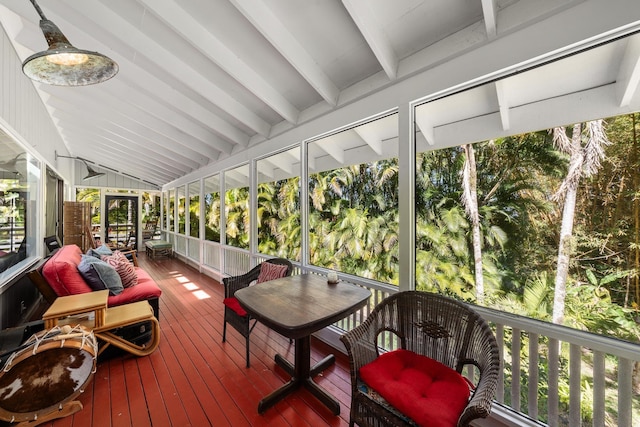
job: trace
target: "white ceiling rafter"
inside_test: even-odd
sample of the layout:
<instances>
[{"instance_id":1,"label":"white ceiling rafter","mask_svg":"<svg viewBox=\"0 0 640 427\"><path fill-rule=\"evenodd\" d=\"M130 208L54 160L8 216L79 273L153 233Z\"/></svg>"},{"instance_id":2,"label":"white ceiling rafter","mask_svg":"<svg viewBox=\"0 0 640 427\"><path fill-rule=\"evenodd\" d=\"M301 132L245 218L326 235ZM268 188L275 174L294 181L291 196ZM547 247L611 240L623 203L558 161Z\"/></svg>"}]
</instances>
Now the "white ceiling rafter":
<instances>
[{"instance_id":1,"label":"white ceiling rafter","mask_svg":"<svg viewBox=\"0 0 640 427\"><path fill-rule=\"evenodd\" d=\"M638 89L640 82L640 34L629 38L620 67L617 80L619 104L619 106L624 107L628 106L631 102Z\"/></svg>"},{"instance_id":2,"label":"white ceiling rafter","mask_svg":"<svg viewBox=\"0 0 640 427\"><path fill-rule=\"evenodd\" d=\"M266 158L270 163L286 172L286 173L291 174L294 172L292 166L294 162L291 158L287 153L280 153Z\"/></svg>"},{"instance_id":3,"label":"white ceiling rafter","mask_svg":"<svg viewBox=\"0 0 640 427\"><path fill-rule=\"evenodd\" d=\"M495 82L495 90L500 112L500 117L503 130L507 130L510 128L509 105L504 81L500 80Z\"/></svg>"},{"instance_id":4,"label":"white ceiling rafter","mask_svg":"<svg viewBox=\"0 0 640 427\"><path fill-rule=\"evenodd\" d=\"M140 109L130 104L117 103L117 98L104 92L93 106L95 114L94 120L99 121L109 121L116 117L116 122L122 122L137 123L145 127L156 136L167 142L167 146L173 145L177 148L182 146L181 150L192 150L204 158L217 158L221 151L181 131L176 132L176 128ZM90 107L82 103L83 100L80 94L65 94L65 97L71 101L69 108L78 110L78 114ZM62 91L66 89L52 86L50 86L45 89L55 97Z\"/></svg>"},{"instance_id":5,"label":"white ceiling rafter","mask_svg":"<svg viewBox=\"0 0 640 427\"><path fill-rule=\"evenodd\" d=\"M381 155L382 153L382 147L383 141L375 130L365 126L355 127L354 131L376 154Z\"/></svg>"},{"instance_id":6,"label":"white ceiling rafter","mask_svg":"<svg viewBox=\"0 0 640 427\"><path fill-rule=\"evenodd\" d=\"M174 0L139 0L169 26L182 36L211 60L231 75L238 81L276 111L286 120L292 123L296 123L300 112L284 97L274 88L257 72L250 67L236 54L230 50L218 39L183 9Z\"/></svg>"},{"instance_id":7,"label":"white ceiling rafter","mask_svg":"<svg viewBox=\"0 0 640 427\"><path fill-rule=\"evenodd\" d=\"M489 40L494 39L497 35L497 15L496 0L482 0L482 6L486 33Z\"/></svg>"},{"instance_id":8,"label":"white ceiling rafter","mask_svg":"<svg viewBox=\"0 0 640 427\"><path fill-rule=\"evenodd\" d=\"M142 55L159 69L170 75L204 97L213 104L230 113L256 132L264 136L268 136L271 126L265 121L236 100L225 91L203 75L188 62L177 61L172 52L105 5L99 3L75 2L74 6L79 12L88 15L97 14L100 19L100 25L107 28L118 28L117 32L111 33L122 43L127 44ZM59 21L64 18L55 18Z\"/></svg>"},{"instance_id":9,"label":"white ceiling rafter","mask_svg":"<svg viewBox=\"0 0 640 427\"><path fill-rule=\"evenodd\" d=\"M230 0L235 6L291 64L301 74L326 102L333 106L337 105L339 90L331 80L318 65L316 61L309 55L303 46L299 44L294 35L288 32L277 17L266 4L263 0Z\"/></svg>"},{"instance_id":10,"label":"white ceiling rafter","mask_svg":"<svg viewBox=\"0 0 640 427\"><path fill-rule=\"evenodd\" d=\"M640 3L636 0L619 0L616 9L606 0L396 0L389 2L358 0L320 1L252 0L37 0L47 17L57 24L75 46L109 55L121 68L114 79L98 85L76 88L56 88L34 84L68 153L160 186L191 181L247 161L255 154L273 166L273 178L300 173L300 149L269 154L311 139L308 163L311 170L328 170L340 163L389 157L396 137L387 130L398 128L397 118L379 118L363 124L359 121L418 99L436 100L416 107L417 146L426 151L476 137L521 131L531 124L570 123L569 118L596 117L615 108L626 113L640 109L640 48L637 41L618 37L640 30ZM1 0L0 24L21 61L46 47L36 12L28 0ZM316 135L328 135L352 123L361 123L351 132L333 135L322 143L331 153L314 146ZM529 73L526 67L584 49L579 53ZM475 84L502 75L508 68L517 74L492 86ZM460 88L468 88L452 102L447 94ZM13 60L11 69L4 69L7 76L21 75ZM570 104L588 98L595 105Z\"/></svg>"},{"instance_id":11,"label":"white ceiling rafter","mask_svg":"<svg viewBox=\"0 0 640 427\"><path fill-rule=\"evenodd\" d=\"M371 10L370 3L368 0L342 0L342 2L361 32L390 80L395 80L397 75L398 67L398 59L388 38L377 20Z\"/></svg>"}]
</instances>

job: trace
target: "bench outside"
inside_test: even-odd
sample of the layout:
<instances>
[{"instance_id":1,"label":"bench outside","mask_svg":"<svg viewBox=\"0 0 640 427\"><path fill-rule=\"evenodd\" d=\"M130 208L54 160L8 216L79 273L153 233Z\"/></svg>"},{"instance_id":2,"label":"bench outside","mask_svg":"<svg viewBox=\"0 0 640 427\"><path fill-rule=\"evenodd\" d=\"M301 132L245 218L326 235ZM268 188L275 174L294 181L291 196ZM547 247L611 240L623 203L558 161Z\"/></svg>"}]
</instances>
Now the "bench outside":
<instances>
[{"instance_id":1,"label":"bench outside","mask_svg":"<svg viewBox=\"0 0 640 427\"><path fill-rule=\"evenodd\" d=\"M145 242L146 254L151 258L155 258L157 254L157 256L164 256L171 257L173 254L172 247L172 243L162 240L153 240Z\"/></svg>"}]
</instances>

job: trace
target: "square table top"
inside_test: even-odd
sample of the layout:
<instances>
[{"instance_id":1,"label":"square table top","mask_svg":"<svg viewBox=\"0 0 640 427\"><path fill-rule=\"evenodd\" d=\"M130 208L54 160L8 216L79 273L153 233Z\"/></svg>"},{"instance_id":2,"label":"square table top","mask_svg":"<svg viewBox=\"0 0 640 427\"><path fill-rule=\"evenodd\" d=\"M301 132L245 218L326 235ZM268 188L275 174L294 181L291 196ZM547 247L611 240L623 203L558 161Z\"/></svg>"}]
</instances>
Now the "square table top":
<instances>
[{"instance_id":1,"label":"square table top","mask_svg":"<svg viewBox=\"0 0 640 427\"><path fill-rule=\"evenodd\" d=\"M43 319L55 318L70 315L90 312L100 309L106 309L109 292L108 290L100 290L102 291L97 291L80 294L58 297L43 315Z\"/></svg>"},{"instance_id":2,"label":"square table top","mask_svg":"<svg viewBox=\"0 0 640 427\"><path fill-rule=\"evenodd\" d=\"M335 284L328 284L326 277L314 274L303 274L285 277L247 287L237 291L235 295L243 308L255 318L277 332L289 338L298 338L306 336L342 319L365 305L371 294L369 290L346 282L339 282Z\"/></svg>"}]
</instances>

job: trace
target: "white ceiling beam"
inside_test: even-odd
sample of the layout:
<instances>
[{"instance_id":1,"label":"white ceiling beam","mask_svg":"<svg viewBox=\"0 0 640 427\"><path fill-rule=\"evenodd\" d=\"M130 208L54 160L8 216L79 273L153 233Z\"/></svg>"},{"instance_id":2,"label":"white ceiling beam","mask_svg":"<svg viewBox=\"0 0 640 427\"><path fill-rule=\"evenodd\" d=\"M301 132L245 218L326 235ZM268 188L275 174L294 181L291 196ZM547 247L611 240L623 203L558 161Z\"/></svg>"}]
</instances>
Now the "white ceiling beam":
<instances>
[{"instance_id":1,"label":"white ceiling beam","mask_svg":"<svg viewBox=\"0 0 640 427\"><path fill-rule=\"evenodd\" d=\"M427 119L427 114L421 113L418 107L416 111L415 121L424 138L430 146L435 145L435 136L434 127L432 123Z\"/></svg>"},{"instance_id":2,"label":"white ceiling beam","mask_svg":"<svg viewBox=\"0 0 640 427\"><path fill-rule=\"evenodd\" d=\"M379 137L375 129L367 126L360 126L353 129L357 136L373 150L378 155L382 154L383 146L382 148L383 143L382 138Z\"/></svg>"},{"instance_id":3,"label":"white ceiling beam","mask_svg":"<svg viewBox=\"0 0 640 427\"><path fill-rule=\"evenodd\" d=\"M193 169L172 162L170 159L154 156L149 156L143 151L139 151L132 148L127 141L118 135L106 132L90 132L85 129L70 124L61 128L61 132L72 138L77 134L81 138L75 138L76 141L81 140L85 143L79 145L97 148L91 141L101 141L100 147L107 153L121 153L129 158L138 170L143 171L139 167L143 165L156 165L157 170L173 175L177 175L184 174ZM110 164L93 154L85 159L116 169L122 170L121 166L114 164ZM64 117L65 113L57 112L55 117ZM124 172L131 172L124 169Z\"/></svg>"},{"instance_id":4,"label":"white ceiling beam","mask_svg":"<svg viewBox=\"0 0 640 427\"><path fill-rule=\"evenodd\" d=\"M141 93L137 93L135 97L129 98L128 94L135 88L115 81L110 86L109 94L123 100L127 100L127 103L175 128L213 148L227 154L231 153L233 149L232 145L215 134L188 119L185 115L176 112L160 104L157 99L154 99Z\"/></svg>"},{"instance_id":5,"label":"white ceiling beam","mask_svg":"<svg viewBox=\"0 0 640 427\"><path fill-rule=\"evenodd\" d=\"M270 180L272 180L275 176L275 171L276 167L269 161L272 159L262 159L257 163L258 181L263 182L267 180L260 180L260 175L262 175Z\"/></svg>"},{"instance_id":6,"label":"white ceiling beam","mask_svg":"<svg viewBox=\"0 0 640 427\"><path fill-rule=\"evenodd\" d=\"M284 152L271 156L266 159L272 164L289 174L293 173L293 164L295 161L291 159L291 157L288 153ZM262 159L259 163L263 161Z\"/></svg>"},{"instance_id":7,"label":"white ceiling beam","mask_svg":"<svg viewBox=\"0 0 640 427\"><path fill-rule=\"evenodd\" d=\"M118 82L128 87L139 95L144 91L157 107L163 107L173 113L169 115L187 115L198 122L201 127L205 128L231 142L246 148L248 144L250 137L239 129L201 105L181 91L175 90L175 88L160 79L143 67L114 52L108 53L119 65L121 69L129 69L132 75L139 76L135 81L129 80L124 73L120 73L117 78L109 81L109 86ZM25 57L41 49L40 43L34 43L31 35L35 32L40 32L36 24L24 20L24 27L16 36L15 41L31 51ZM88 36L85 43L101 51L108 48L99 41ZM72 25L63 21L64 27ZM125 99L131 99L130 93Z\"/></svg>"},{"instance_id":8,"label":"white ceiling beam","mask_svg":"<svg viewBox=\"0 0 640 427\"><path fill-rule=\"evenodd\" d=\"M491 40L495 38L497 34L497 15L496 0L482 0L482 7L487 38Z\"/></svg>"},{"instance_id":9,"label":"white ceiling beam","mask_svg":"<svg viewBox=\"0 0 640 427\"><path fill-rule=\"evenodd\" d=\"M118 151L109 150L104 144L95 143L96 148L92 148L87 144L85 148L74 151L73 155L84 158L95 164L98 168L102 168L132 175L155 183L160 182L165 182L179 176L157 168L154 169L150 166L143 168L144 162L135 164L136 160L129 154ZM117 168L110 165L105 165L101 162L94 162L90 156L97 156L103 157L107 156L117 158L119 162ZM76 138L78 136L70 135L71 139Z\"/></svg>"},{"instance_id":10,"label":"white ceiling beam","mask_svg":"<svg viewBox=\"0 0 640 427\"><path fill-rule=\"evenodd\" d=\"M146 52L145 58L168 74L234 117L248 127L261 135L268 137L271 125L240 103L230 94L218 86L187 62L176 61L174 54L164 46L141 31L135 26L108 7L98 2L79 2L73 1L71 7L78 12L87 16L100 16L100 23L93 23L87 20L86 25L98 25L116 30L110 33L118 41L127 45L138 52ZM69 0L59 0L64 2L69 6Z\"/></svg>"},{"instance_id":11,"label":"white ceiling beam","mask_svg":"<svg viewBox=\"0 0 640 427\"><path fill-rule=\"evenodd\" d=\"M335 142L332 140L330 141L326 140L322 144L318 144L319 149L320 148L339 163L342 166L345 162L345 151L339 142Z\"/></svg>"},{"instance_id":12,"label":"white ceiling beam","mask_svg":"<svg viewBox=\"0 0 640 427\"><path fill-rule=\"evenodd\" d=\"M122 120L134 121L143 125L151 132L157 135L161 135L167 142L168 146L174 145L183 147L209 159L218 159L220 151L213 147L183 132L178 128L176 128L138 108L129 104L121 102L116 98L109 95L105 92L101 92L100 97L95 99L96 115L95 120L105 119L115 122ZM75 94L69 93L63 88L52 86L48 86L41 89L51 93L54 97L65 98L71 100L75 100L75 105L80 109L87 108L81 94Z\"/></svg>"},{"instance_id":13,"label":"white ceiling beam","mask_svg":"<svg viewBox=\"0 0 640 427\"><path fill-rule=\"evenodd\" d=\"M263 0L229 0L290 63L330 106L337 106L339 90L331 80L304 48L286 28Z\"/></svg>"},{"instance_id":14,"label":"white ceiling beam","mask_svg":"<svg viewBox=\"0 0 640 427\"><path fill-rule=\"evenodd\" d=\"M260 74L246 64L208 29L201 24L173 0L138 0L143 4L169 27L173 28L176 33L181 34L187 41L239 82L289 122L296 124L300 111L266 81Z\"/></svg>"},{"instance_id":15,"label":"white ceiling beam","mask_svg":"<svg viewBox=\"0 0 640 427\"><path fill-rule=\"evenodd\" d=\"M395 80L397 76L398 66L399 61L390 41L387 35L382 31L382 27L375 17L371 9L371 3L367 0L342 0L343 4L363 36L390 80Z\"/></svg>"},{"instance_id":16,"label":"white ceiling beam","mask_svg":"<svg viewBox=\"0 0 640 427\"><path fill-rule=\"evenodd\" d=\"M98 167L130 175L156 183L174 179L176 175L165 170L155 169L151 166L147 166L145 162L139 163L136 170L136 161L129 155L120 151L114 151L110 150L103 145L100 145L101 148L92 149L90 148L82 148L74 152L74 156L82 157L88 160L90 155L97 155L101 157L107 156L117 158L118 162L117 168L109 165L105 165L100 162L92 162Z\"/></svg>"},{"instance_id":17,"label":"white ceiling beam","mask_svg":"<svg viewBox=\"0 0 640 427\"><path fill-rule=\"evenodd\" d=\"M510 126L509 115L509 109L510 107L506 93L505 84L503 80L499 80L495 82L495 90L498 102L500 114L503 130L509 130Z\"/></svg>"},{"instance_id":18,"label":"white ceiling beam","mask_svg":"<svg viewBox=\"0 0 640 427\"><path fill-rule=\"evenodd\" d=\"M621 62L616 83L620 107L627 107L631 102L637 91L640 80L640 34L629 37L622 61Z\"/></svg>"}]
</instances>

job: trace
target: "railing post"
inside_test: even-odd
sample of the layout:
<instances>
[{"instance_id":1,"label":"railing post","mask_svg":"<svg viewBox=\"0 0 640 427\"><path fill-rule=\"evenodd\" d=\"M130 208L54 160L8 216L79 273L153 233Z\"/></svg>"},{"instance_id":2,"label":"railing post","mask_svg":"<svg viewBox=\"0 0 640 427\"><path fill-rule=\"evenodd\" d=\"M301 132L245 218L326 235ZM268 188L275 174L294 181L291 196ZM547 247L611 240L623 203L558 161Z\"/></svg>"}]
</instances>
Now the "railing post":
<instances>
[{"instance_id":1,"label":"railing post","mask_svg":"<svg viewBox=\"0 0 640 427\"><path fill-rule=\"evenodd\" d=\"M570 386L569 409L569 425L574 426L581 426L581 349L580 345L570 344L569 379Z\"/></svg>"},{"instance_id":2,"label":"railing post","mask_svg":"<svg viewBox=\"0 0 640 427\"><path fill-rule=\"evenodd\" d=\"M618 427L632 427L632 402L633 388L632 384L633 366L633 361L620 357L618 367Z\"/></svg>"},{"instance_id":3,"label":"railing post","mask_svg":"<svg viewBox=\"0 0 640 427\"><path fill-rule=\"evenodd\" d=\"M528 415L534 419L538 419L538 395L539 373L539 365L538 367L539 355L538 334L530 333L529 336L529 361L528 398Z\"/></svg>"},{"instance_id":4,"label":"railing post","mask_svg":"<svg viewBox=\"0 0 640 427\"><path fill-rule=\"evenodd\" d=\"M606 373L605 368L605 356L603 352L598 351L594 351L593 364L593 381L594 385L593 390L593 426L605 426L605 394L606 384L605 377Z\"/></svg>"},{"instance_id":5,"label":"railing post","mask_svg":"<svg viewBox=\"0 0 640 427\"><path fill-rule=\"evenodd\" d=\"M558 427L559 409L559 392L558 388L559 376L559 365L560 343L557 339L549 338L549 345L548 388L548 423L549 427Z\"/></svg>"}]
</instances>

